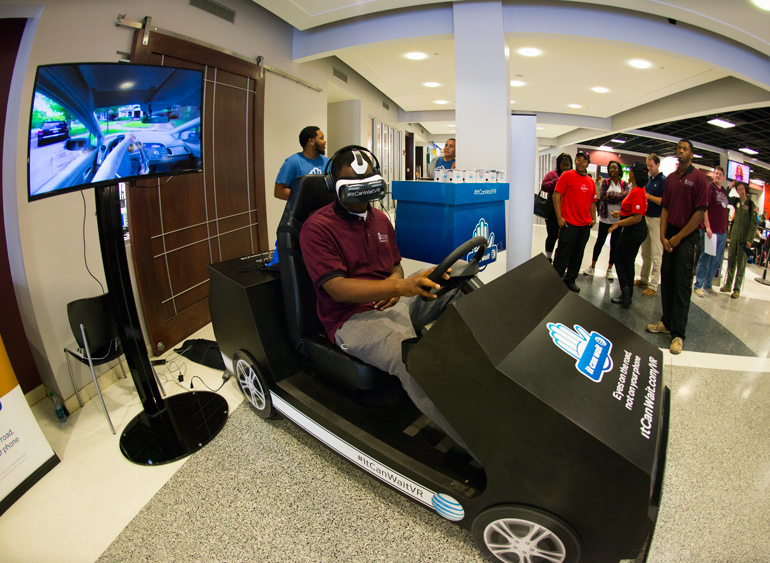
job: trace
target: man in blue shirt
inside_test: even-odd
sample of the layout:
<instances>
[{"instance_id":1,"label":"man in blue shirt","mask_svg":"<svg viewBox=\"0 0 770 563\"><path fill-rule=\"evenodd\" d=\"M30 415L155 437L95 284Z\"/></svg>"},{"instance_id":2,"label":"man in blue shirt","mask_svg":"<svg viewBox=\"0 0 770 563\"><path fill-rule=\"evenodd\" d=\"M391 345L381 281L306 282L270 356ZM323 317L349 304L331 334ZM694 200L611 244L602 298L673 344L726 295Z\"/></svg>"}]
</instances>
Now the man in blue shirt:
<instances>
[{"instance_id":1,"label":"man in blue shirt","mask_svg":"<svg viewBox=\"0 0 770 563\"><path fill-rule=\"evenodd\" d=\"M657 154L652 153L647 157L646 162L649 172L649 178L645 189L647 194L648 206L645 218L648 228L648 235L642 246L642 266L639 279L635 281L634 285L645 288L642 294L646 296L656 295L660 273L663 248L659 235L660 229L661 204L666 177L659 169L660 159Z\"/></svg>"},{"instance_id":2,"label":"man in blue shirt","mask_svg":"<svg viewBox=\"0 0 770 563\"><path fill-rule=\"evenodd\" d=\"M436 169L455 169L455 138L451 138L447 140L443 149L443 156L430 162L429 167L429 177L433 177Z\"/></svg>"},{"instance_id":3,"label":"man in blue shirt","mask_svg":"<svg viewBox=\"0 0 770 563\"><path fill-rule=\"evenodd\" d=\"M327 144L322 131L317 126L307 126L300 132L299 141L303 151L292 155L286 159L281 167L275 182L274 194L277 199L288 200L291 185L297 177L310 174L324 174L325 169L328 159L325 154Z\"/></svg>"}]
</instances>

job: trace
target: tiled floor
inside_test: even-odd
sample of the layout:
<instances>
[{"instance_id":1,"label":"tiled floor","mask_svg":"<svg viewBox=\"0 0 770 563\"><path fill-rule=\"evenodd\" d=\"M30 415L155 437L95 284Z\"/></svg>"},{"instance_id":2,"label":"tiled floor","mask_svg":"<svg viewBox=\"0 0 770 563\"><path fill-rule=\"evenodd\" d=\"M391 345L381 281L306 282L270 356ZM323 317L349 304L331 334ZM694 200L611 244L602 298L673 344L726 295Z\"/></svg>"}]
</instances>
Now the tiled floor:
<instances>
[{"instance_id":1,"label":"tiled floor","mask_svg":"<svg viewBox=\"0 0 770 563\"><path fill-rule=\"evenodd\" d=\"M767 416L770 397L770 288L754 282L760 270L749 267L741 298L733 301L724 295L693 298L685 350L680 356L670 356L666 337L644 333L644 325L659 318L659 299L638 296L628 311L609 303L609 297L617 292L617 281L610 285L605 278L607 252L605 248L594 277L582 276L578 281L582 295L664 350L666 384L672 389L671 435L660 517L649 557L650 563L753 562L767 561L770 545L770 429ZM119 380L105 391L105 399L119 435L112 436L97 401L90 401L61 426L46 400L33 407L35 416L62 462L0 517L0 560L12 563L49 561L86 563L95 561L149 500L187 460L150 468L130 464L118 451L120 431L141 408L131 380ZM187 361L184 390L167 371L160 372L167 392L185 392L193 375L200 376L210 388L220 387L221 373ZM232 378L220 391L232 410L243 400ZM544 227L534 226L533 253L542 250ZM209 325L193 337L214 339Z\"/></svg>"}]
</instances>

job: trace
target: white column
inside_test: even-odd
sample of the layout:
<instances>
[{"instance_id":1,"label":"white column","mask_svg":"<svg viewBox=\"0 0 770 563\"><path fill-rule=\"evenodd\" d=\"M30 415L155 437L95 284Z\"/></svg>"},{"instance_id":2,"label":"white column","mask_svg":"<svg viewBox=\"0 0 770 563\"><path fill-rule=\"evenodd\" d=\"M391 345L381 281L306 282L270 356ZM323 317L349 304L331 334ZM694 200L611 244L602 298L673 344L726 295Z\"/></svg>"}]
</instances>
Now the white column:
<instances>
[{"instance_id":1,"label":"white column","mask_svg":"<svg viewBox=\"0 0 770 563\"><path fill-rule=\"evenodd\" d=\"M512 269L529 259L531 255L533 222L534 188L536 180L537 152L536 115L511 115L510 120L511 128L510 143L510 169L507 177L510 185L509 192L507 241L507 270Z\"/></svg>"},{"instance_id":2,"label":"white column","mask_svg":"<svg viewBox=\"0 0 770 563\"><path fill-rule=\"evenodd\" d=\"M484 2L457 2L453 6L455 53L456 150L457 168L468 169L488 169L507 170L508 148L508 132L510 109L508 67L505 52L506 43L503 25L502 3L498 1Z\"/></svg>"}]
</instances>

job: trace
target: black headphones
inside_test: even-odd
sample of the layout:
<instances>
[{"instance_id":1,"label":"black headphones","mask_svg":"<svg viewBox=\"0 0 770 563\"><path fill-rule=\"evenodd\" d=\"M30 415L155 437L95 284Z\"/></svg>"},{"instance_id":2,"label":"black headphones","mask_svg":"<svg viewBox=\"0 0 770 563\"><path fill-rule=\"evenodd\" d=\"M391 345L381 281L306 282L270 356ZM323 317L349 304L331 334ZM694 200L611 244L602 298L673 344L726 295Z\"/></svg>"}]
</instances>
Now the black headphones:
<instances>
[{"instance_id":1,"label":"black headphones","mask_svg":"<svg viewBox=\"0 0 770 563\"><path fill-rule=\"evenodd\" d=\"M353 152L354 158L351 165L357 174L359 178L346 180L346 185L342 186L338 195L341 202L345 204L352 203L360 203L381 200L385 197L388 191L387 183L382 178L378 159L371 151L364 147L357 145L348 145L336 151L326 164L324 175L324 180L327 190L331 193L336 193L337 179L333 176L334 162L345 153ZM370 163L374 174L364 176L367 168ZM362 152L367 153L370 157L369 161L363 157Z\"/></svg>"}]
</instances>

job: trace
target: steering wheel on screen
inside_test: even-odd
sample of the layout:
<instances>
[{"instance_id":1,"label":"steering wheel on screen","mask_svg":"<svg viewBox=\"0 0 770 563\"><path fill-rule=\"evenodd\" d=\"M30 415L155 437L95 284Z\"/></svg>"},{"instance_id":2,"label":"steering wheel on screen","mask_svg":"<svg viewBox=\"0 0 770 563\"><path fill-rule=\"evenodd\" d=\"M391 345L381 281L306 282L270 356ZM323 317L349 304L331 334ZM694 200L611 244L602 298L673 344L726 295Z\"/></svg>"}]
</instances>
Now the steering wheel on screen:
<instances>
[{"instance_id":1,"label":"steering wheel on screen","mask_svg":"<svg viewBox=\"0 0 770 563\"><path fill-rule=\"evenodd\" d=\"M465 283L479 273L479 264L486 251L488 243L486 237L478 236L467 241L458 247L439 263L428 277L433 282L442 285L440 289L430 291L435 295L440 296L452 289L459 287L466 293L477 288ZM478 246L478 249L470 262L458 261ZM454 265L448 279L443 279L444 274ZM423 297L426 301L429 298Z\"/></svg>"}]
</instances>

